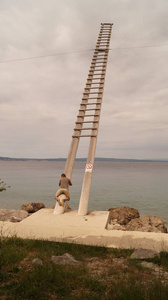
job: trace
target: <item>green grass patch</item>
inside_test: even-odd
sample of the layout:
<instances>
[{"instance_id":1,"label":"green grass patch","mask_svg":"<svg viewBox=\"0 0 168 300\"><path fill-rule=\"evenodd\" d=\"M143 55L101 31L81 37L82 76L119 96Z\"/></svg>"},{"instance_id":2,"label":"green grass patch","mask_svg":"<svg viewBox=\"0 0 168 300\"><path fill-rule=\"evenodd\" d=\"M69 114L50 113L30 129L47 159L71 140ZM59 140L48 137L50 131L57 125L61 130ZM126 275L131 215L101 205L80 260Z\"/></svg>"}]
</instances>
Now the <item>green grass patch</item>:
<instances>
[{"instance_id":1,"label":"green grass patch","mask_svg":"<svg viewBox=\"0 0 168 300\"><path fill-rule=\"evenodd\" d=\"M0 298L13 300L28 299L38 300L43 299L50 300L59 299L78 299L119 300L135 300L133 299L142 300L167 300L168 290L168 279L159 278L149 270L141 267L139 260L129 260L133 250L116 249L110 248L63 243L34 240L25 240L14 237L12 238L1 238L0 249ZM82 261L81 265L74 266L70 265L56 265L51 262L51 257L64 254L69 253L77 260ZM162 252L157 262L166 269L167 267L168 253ZM32 264L32 260L38 257L43 261L43 265L37 266ZM90 261L91 257L98 257L98 259Z\"/></svg>"}]
</instances>

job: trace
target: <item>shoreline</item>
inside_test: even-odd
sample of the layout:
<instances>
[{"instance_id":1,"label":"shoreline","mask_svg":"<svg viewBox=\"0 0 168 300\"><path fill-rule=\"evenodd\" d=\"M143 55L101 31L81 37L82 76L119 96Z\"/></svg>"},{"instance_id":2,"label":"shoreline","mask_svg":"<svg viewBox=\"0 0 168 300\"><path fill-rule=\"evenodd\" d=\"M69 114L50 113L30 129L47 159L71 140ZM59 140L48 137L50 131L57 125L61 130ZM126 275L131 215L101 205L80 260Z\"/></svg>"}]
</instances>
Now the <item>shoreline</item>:
<instances>
[{"instance_id":1,"label":"shoreline","mask_svg":"<svg viewBox=\"0 0 168 300\"><path fill-rule=\"evenodd\" d=\"M95 161L100 161L107 162L111 161L112 162L168 162L168 159L142 159L134 158L136 159L126 158L115 158L95 157ZM0 161L40 161L38 162L45 161L51 162L55 161L66 162L67 158L20 158L4 157L0 157ZM83 157L85 158L76 158L75 161L85 162L87 161L87 157Z\"/></svg>"},{"instance_id":2,"label":"shoreline","mask_svg":"<svg viewBox=\"0 0 168 300\"><path fill-rule=\"evenodd\" d=\"M168 234L163 233L132 231L111 230L105 229L108 218L107 212L95 211L84 217L78 216L76 211L67 212L62 215L54 215L53 213L54 209L50 208L43 208L25 219L18 223L4 222L0 220L1 234L8 237L15 235L16 236L25 239L33 239L55 241L74 243L115 248L132 249L137 249L141 248L146 249L152 249L158 252L164 251L168 251Z\"/></svg>"},{"instance_id":3,"label":"shoreline","mask_svg":"<svg viewBox=\"0 0 168 300\"><path fill-rule=\"evenodd\" d=\"M17 207L10 207L12 206L6 207L7 206L3 207L0 206L0 210L3 209L1 210L6 210L13 211L11 210L21 211L21 206ZM162 218L164 224L167 229L167 234L168 232L168 218L166 219L165 219L162 217L158 215L154 215L148 214L149 216L156 217L161 217L161 220ZM55 207L55 203L54 202L52 206L45 206L44 204L44 208L49 209L53 209ZM98 210L100 211L104 211L108 212L111 208L110 208L106 210ZM75 209L73 208L71 208L73 209L69 208L73 211L77 211L76 207ZM145 215L140 215L140 217L144 217L148 215L143 214ZM96 211L93 209L91 210L89 211ZM32 203L31 201L30 203ZM115 206L114 208L116 208ZM34 211L33 213L35 213ZM1 223L1 219L0 221Z\"/></svg>"}]
</instances>

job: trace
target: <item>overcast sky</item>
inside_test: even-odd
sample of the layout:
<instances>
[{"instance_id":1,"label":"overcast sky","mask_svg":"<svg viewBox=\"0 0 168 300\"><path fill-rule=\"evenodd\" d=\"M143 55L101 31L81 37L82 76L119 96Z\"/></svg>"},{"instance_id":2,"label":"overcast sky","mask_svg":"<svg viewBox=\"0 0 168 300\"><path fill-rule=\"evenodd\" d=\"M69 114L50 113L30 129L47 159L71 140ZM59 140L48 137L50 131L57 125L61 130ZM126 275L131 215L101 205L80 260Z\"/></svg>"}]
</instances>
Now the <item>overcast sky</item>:
<instances>
[{"instance_id":1,"label":"overcast sky","mask_svg":"<svg viewBox=\"0 0 168 300\"><path fill-rule=\"evenodd\" d=\"M112 33L106 76L96 154L97 157L134 158L168 158L168 20L168 0L162 0L39 0L0 0L0 7L0 147L0 156L40 158L49 158L66 157L70 146L72 134L93 54L93 51L84 51L94 49L102 22L114 23ZM78 151L78 157L87 157L88 143L87 139L81 139ZM17 59L36 57L38 56L48 56L41 58L17 61ZM67 54L49 56L61 53Z\"/></svg>"}]
</instances>

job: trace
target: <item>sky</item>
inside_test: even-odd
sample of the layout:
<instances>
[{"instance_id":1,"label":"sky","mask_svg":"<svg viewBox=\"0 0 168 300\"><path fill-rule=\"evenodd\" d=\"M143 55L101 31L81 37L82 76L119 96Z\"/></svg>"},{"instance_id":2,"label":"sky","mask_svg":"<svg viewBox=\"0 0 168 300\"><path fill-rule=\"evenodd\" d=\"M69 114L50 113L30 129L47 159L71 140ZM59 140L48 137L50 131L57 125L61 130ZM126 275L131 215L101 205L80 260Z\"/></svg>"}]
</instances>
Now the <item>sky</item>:
<instances>
[{"instance_id":1,"label":"sky","mask_svg":"<svg viewBox=\"0 0 168 300\"><path fill-rule=\"evenodd\" d=\"M103 157L143 159L168 159L168 32L167 20L168 10L168 0L67 0L0 0L0 147L0 156L4 157L25 158L52 158L67 157L80 104L93 54L100 28L100 24L106 22L113 23L103 99L96 152L96 157ZM81 139L78 150L77 157L87 157L89 139Z\"/></svg>"}]
</instances>

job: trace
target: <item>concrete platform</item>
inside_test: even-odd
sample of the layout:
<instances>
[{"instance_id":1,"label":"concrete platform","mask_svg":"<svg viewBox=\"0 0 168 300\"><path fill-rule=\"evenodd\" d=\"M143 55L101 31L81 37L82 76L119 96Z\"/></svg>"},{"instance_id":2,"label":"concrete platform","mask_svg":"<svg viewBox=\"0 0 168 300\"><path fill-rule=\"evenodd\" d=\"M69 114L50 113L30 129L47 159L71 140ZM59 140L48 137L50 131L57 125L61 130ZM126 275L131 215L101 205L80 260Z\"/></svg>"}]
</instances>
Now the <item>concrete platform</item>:
<instances>
[{"instance_id":1,"label":"concrete platform","mask_svg":"<svg viewBox=\"0 0 168 300\"><path fill-rule=\"evenodd\" d=\"M70 211L60 215L53 215L53 209L42 209L18 223L4 222L0 222L1 235L6 236L10 236L15 235L22 238L37 239L41 239L53 241L72 242L80 244L95 245L119 248L136 248L152 249L158 251L168 251L168 234L162 233L134 232L126 231L110 230L106 229L109 215L109 211L92 211L86 216L78 216L77 211Z\"/></svg>"}]
</instances>

